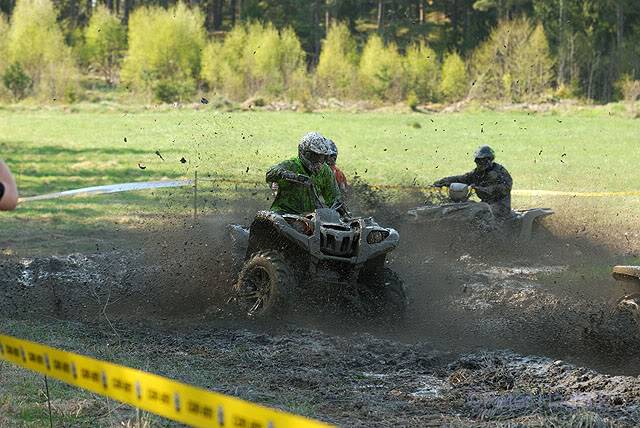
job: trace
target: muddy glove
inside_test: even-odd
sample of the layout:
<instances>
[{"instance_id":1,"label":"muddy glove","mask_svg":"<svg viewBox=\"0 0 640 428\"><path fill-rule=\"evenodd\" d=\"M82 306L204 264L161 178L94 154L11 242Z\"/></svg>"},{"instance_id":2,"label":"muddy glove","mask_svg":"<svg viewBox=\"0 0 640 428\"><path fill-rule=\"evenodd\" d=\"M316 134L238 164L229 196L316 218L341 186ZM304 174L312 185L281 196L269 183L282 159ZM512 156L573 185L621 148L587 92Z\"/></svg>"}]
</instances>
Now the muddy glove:
<instances>
[{"instance_id":1,"label":"muddy glove","mask_svg":"<svg viewBox=\"0 0 640 428\"><path fill-rule=\"evenodd\" d=\"M281 175L283 179L292 182L298 183L304 185L310 185L311 181L310 177L307 176L302 174L298 174L290 171L284 171Z\"/></svg>"},{"instance_id":2,"label":"muddy glove","mask_svg":"<svg viewBox=\"0 0 640 428\"><path fill-rule=\"evenodd\" d=\"M441 179L436 181L432 184L434 187L438 187L438 188L447 186L448 185L444 179Z\"/></svg>"}]
</instances>

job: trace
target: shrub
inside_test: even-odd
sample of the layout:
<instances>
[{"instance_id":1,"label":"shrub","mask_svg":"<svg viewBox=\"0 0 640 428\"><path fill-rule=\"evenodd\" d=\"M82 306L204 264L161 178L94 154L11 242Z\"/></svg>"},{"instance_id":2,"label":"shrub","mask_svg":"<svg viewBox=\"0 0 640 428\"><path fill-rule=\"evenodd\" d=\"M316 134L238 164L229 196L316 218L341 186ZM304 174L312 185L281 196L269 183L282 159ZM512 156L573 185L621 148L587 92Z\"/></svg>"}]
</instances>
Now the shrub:
<instances>
[{"instance_id":1,"label":"shrub","mask_svg":"<svg viewBox=\"0 0 640 428\"><path fill-rule=\"evenodd\" d=\"M300 91L300 84L306 84L305 55L298 38L290 28L279 32L270 24L264 26L258 23L249 25L236 27L227 35L223 43L215 42L209 43L203 55L203 64L202 77L209 82L211 88L219 90L232 99L243 100L257 94L269 95L273 97L280 97L287 91L291 94Z\"/></svg>"},{"instance_id":2,"label":"shrub","mask_svg":"<svg viewBox=\"0 0 640 428\"><path fill-rule=\"evenodd\" d=\"M91 65L101 72L108 83L111 84L115 83L119 67L126 50L126 30L121 24L118 18L114 15L105 7L100 5L93 13L85 33L86 45L86 55Z\"/></svg>"},{"instance_id":3,"label":"shrub","mask_svg":"<svg viewBox=\"0 0 640 428\"><path fill-rule=\"evenodd\" d=\"M128 35L129 45L121 73L122 80L132 84L133 88L155 90L155 83L159 81L164 88L170 82L175 83L176 87L184 85L183 90L189 85L189 90L195 89L194 80L200 75L201 63L201 52L205 45L204 18L197 9L193 10L181 3L167 10L157 7L142 7L133 12L130 18Z\"/></svg>"},{"instance_id":4,"label":"shrub","mask_svg":"<svg viewBox=\"0 0 640 428\"><path fill-rule=\"evenodd\" d=\"M31 78L26 74L19 63L14 63L8 66L3 74L3 82L5 87L10 90L16 100L22 99L26 96L27 90L30 86L32 82Z\"/></svg>"},{"instance_id":5,"label":"shrub","mask_svg":"<svg viewBox=\"0 0 640 428\"><path fill-rule=\"evenodd\" d=\"M5 68L9 65L7 61L8 59L8 40L9 26L5 17L1 12L0 15L0 74L3 73Z\"/></svg>"},{"instance_id":6,"label":"shrub","mask_svg":"<svg viewBox=\"0 0 640 428\"><path fill-rule=\"evenodd\" d=\"M553 65L550 54L547 40L541 25L533 28L529 20L522 18L513 20L500 22L497 28L493 30L488 40L483 43L477 48L472 57L472 78L477 82L472 93L473 97L484 99L502 99L512 101L530 100L538 98L548 90L552 79L551 69Z\"/></svg>"},{"instance_id":7,"label":"shrub","mask_svg":"<svg viewBox=\"0 0 640 428\"><path fill-rule=\"evenodd\" d=\"M436 101L438 97L440 78L440 66L435 52L423 43L411 45L407 50L405 60L405 90L409 93L413 93L416 97L418 101Z\"/></svg>"},{"instance_id":8,"label":"shrub","mask_svg":"<svg viewBox=\"0 0 640 428\"><path fill-rule=\"evenodd\" d=\"M9 65L8 60L8 40L9 26L5 17L1 12L0 14L0 75L4 75L5 69ZM4 90L0 88L0 96L4 95Z\"/></svg>"},{"instance_id":9,"label":"shrub","mask_svg":"<svg viewBox=\"0 0 640 428\"><path fill-rule=\"evenodd\" d=\"M446 56L442 66L442 79L440 85L440 90L445 100L450 102L459 100L465 97L468 91L468 81L467 74L464 62L460 56L454 52Z\"/></svg>"},{"instance_id":10,"label":"shrub","mask_svg":"<svg viewBox=\"0 0 640 428\"><path fill-rule=\"evenodd\" d=\"M341 98L346 98L353 94L354 83L355 83L357 57L356 50L356 44L352 37L348 27L344 24L340 23L329 28L326 39L323 42L315 77L319 93L326 96L333 96Z\"/></svg>"},{"instance_id":11,"label":"shrub","mask_svg":"<svg viewBox=\"0 0 640 428\"><path fill-rule=\"evenodd\" d=\"M203 55L202 77L209 82L211 88L220 90L229 97L236 100L246 99L245 72L243 64L244 50L247 36L244 26L237 26L228 33L223 43L213 42L209 43Z\"/></svg>"},{"instance_id":12,"label":"shrub","mask_svg":"<svg viewBox=\"0 0 640 428\"><path fill-rule=\"evenodd\" d=\"M56 21L56 14L51 0L18 0L11 21L11 26L8 37L8 58L11 63L19 63L25 72L32 80L36 93L42 97L51 98L61 98L73 88L77 88L77 70L69 48L64 44L63 35Z\"/></svg>"},{"instance_id":13,"label":"shrub","mask_svg":"<svg viewBox=\"0 0 640 428\"><path fill-rule=\"evenodd\" d=\"M417 111L418 103L419 105L419 100L417 96L414 91L410 91L407 96L406 102L408 107L413 111Z\"/></svg>"},{"instance_id":14,"label":"shrub","mask_svg":"<svg viewBox=\"0 0 640 428\"><path fill-rule=\"evenodd\" d=\"M363 51L359 67L358 74L362 92L367 97L373 96L379 99L399 101L402 97L403 68L402 59L394 43L385 46L381 38L377 35L372 35L368 39Z\"/></svg>"},{"instance_id":15,"label":"shrub","mask_svg":"<svg viewBox=\"0 0 640 428\"><path fill-rule=\"evenodd\" d=\"M634 103L640 99L640 80L633 80L629 74L625 74L616 82L615 87L620 93L624 101L630 103Z\"/></svg>"},{"instance_id":16,"label":"shrub","mask_svg":"<svg viewBox=\"0 0 640 428\"><path fill-rule=\"evenodd\" d=\"M291 28L287 28L280 34L280 52L279 50L281 72L283 77L284 87L293 99L300 91L304 90L304 86L309 86L310 82L307 75L306 64L306 55L299 39L295 33Z\"/></svg>"},{"instance_id":17,"label":"shrub","mask_svg":"<svg viewBox=\"0 0 640 428\"><path fill-rule=\"evenodd\" d=\"M153 90L155 98L160 101L166 103L171 103L184 100L194 95L195 91L195 83L191 80L179 81L171 79L164 79L155 83Z\"/></svg>"},{"instance_id":18,"label":"shrub","mask_svg":"<svg viewBox=\"0 0 640 428\"><path fill-rule=\"evenodd\" d=\"M270 24L263 26L259 24L251 24L247 30L247 40L244 53L244 65L247 76L247 84L250 94L263 92L269 95L278 96L282 94L295 72L303 68L305 55L298 38L292 30L288 29L279 34L277 30Z\"/></svg>"}]
</instances>

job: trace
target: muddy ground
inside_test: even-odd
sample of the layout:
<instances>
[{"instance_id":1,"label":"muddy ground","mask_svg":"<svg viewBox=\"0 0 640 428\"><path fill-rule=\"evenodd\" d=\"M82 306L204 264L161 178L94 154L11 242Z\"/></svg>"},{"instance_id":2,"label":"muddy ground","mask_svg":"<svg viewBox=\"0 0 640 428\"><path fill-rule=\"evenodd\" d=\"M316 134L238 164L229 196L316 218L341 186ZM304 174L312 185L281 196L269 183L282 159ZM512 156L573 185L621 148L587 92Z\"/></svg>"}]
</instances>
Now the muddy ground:
<instances>
[{"instance_id":1,"label":"muddy ground","mask_svg":"<svg viewBox=\"0 0 640 428\"><path fill-rule=\"evenodd\" d=\"M559 237L543 230L530 245L492 244L444 229L410 225L395 214L406 206L380 208L378 218L399 228L403 237L402 246L391 256L389 265L403 277L409 289L410 308L404 325L382 325L353 316L338 301L327 304L301 303L288 320L246 321L228 302L233 276L225 225L232 220L249 218L247 210L151 228L128 248L112 248L93 253L19 259L7 257L0 261L0 316L3 320L58 323L73 322L68 334L81 329L87 351L93 343L135 347L144 342L144 355L154 361L178 361L187 369L175 372L158 363L153 370L208 388L319 418L343 426L607 426L638 426L640 422L640 343L638 325L632 314L615 311L611 301L625 293L627 287L611 280L608 271L591 268L615 263L625 256L585 238ZM191 371L208 373L203 377L192 376Z\"/></svg>"}]
</instances>

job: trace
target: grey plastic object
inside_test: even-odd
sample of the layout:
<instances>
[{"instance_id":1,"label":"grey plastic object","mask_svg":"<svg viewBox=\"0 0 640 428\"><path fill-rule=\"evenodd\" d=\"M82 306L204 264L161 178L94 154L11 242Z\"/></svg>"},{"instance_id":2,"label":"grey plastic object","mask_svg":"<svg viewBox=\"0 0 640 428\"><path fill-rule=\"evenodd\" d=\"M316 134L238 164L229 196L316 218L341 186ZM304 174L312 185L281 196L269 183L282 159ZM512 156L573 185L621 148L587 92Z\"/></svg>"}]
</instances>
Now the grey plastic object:
<instances>
[{"instance_id":1,"label":"grey plastic object","mask_svg":"<svg viewBox=\"0 0 640 428\"><path fill-rule=\"evenodd\" d=\"M449 185L448 192L449 198L454 202L464 202L468 199L470 195L470 191L469 186L463 183L452 183Z\"/></svg>"}]
</instances>

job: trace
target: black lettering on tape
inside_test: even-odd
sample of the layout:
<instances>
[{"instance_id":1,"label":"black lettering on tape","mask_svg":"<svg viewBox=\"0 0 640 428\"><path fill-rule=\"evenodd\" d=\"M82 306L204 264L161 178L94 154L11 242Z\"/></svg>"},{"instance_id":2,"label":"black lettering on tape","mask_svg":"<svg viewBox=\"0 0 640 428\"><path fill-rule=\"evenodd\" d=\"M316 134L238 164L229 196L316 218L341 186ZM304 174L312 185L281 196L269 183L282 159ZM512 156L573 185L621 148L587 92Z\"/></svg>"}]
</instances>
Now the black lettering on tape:
<instances>
[{"instance_id":1,"label":"black lettering on tape","mask_svg":"<svg viewBox=\"0 0 640 428\"><path fill-rule=\"evenodd\" d=\"M213 417L213 409L209 406L203 406L202 410L202 414L205 418L210 419L214 418Z\"/></svg>"},{"instance_id":2,"label":"black lettering on tape","mask_svg":"<svg viewBox=\"0 0 640 428\"><path fill-rule=\"evenodd\" d=\"M92 381L92 382L96 383L100 382L100 376L98 372L89 370L90 369L83 368L81 371L81 377L88 380Z\"/></svg>"},{"instance_id":3,"label":"black lettering on tape","mask_svg":"<svg viewBox=\"0 0 640 428\"><path fill-rule=\"evenodd\" d=\"M108 388L108 384L106 372L104 371L101 372L101 377L103 388L106 389Z\"/></svg>"},{"instance_id":4,"label":"black lettering on tape","mask_svg":"<svg viewBox=\"0 0 640 428\"><path fill-rule=\"evenodd\" d=\"M24 362L26 362L26 357L24 349L21 346L20 348L20 354L23 361Z\"/></svg>"},{"instance_id":5,"label":"black lettering on tape","mask_svg":"<svg viewBox=\"0 0 640 428\"><path fill-rule=\"evenodd\" d=\"M243 428L248 427L248 425L247 421L244 417L240 416L234 416L233 421L233 427L239 428Z\"/></svg>"},{"instance_id":6,"label":"black lettering on tape","mask_svg":"<svg viewBox=\"0 0 640 428\"><path fill-rule=\"evenodd\" d=\"M75 363L72 362L71 365L72 374L74 379L77 379L77 371Z\"/></svg>"},{"instance_id":7,"label":"black lettering on tape","mask_svg":"<svg viewBox=\"0 0 640 428\"><path fill-rule=\"evenodd\" d=\"M187 403L187 411L192 414L197 415L204 417L208 419L213 419L213 409L209 406L203 405L190 399Z\"/></svg>"},{"instance_id":8,"label":"black lettering on tape","mask_svg":"<svg viewBox=\"0 0 640 428\"><path fill-rule=\"evenodd\" d=\"M70 367L69 363L65 362L62 362L54 358L53 362L53 366L54 370L61 371L68 374L70 371Z\"/></svg>"}]
</instances>

